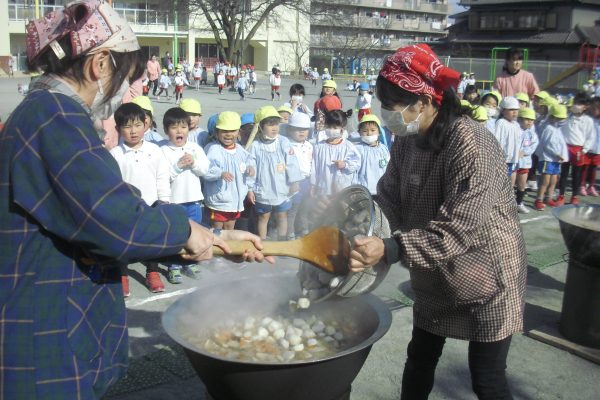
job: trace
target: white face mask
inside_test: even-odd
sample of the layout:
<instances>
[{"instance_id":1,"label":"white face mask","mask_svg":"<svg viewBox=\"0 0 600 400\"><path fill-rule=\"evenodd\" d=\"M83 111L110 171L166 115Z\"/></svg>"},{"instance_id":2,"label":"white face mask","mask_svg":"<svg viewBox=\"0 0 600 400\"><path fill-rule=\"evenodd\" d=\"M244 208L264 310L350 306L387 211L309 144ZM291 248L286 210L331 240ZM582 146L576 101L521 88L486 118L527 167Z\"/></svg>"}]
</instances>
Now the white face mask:
<instances>
[{"instance_id":1,"label":"white face mask","mask_svg":"<svg viewBox=\"0 0 600 400\"><path fill-rule=\"evenodd\" d=\"M376 135L369 135L367 136L361 136L361 141L369 145L371 145L377 142L378 140L378 136Z\"/></svg>"},{"instance_id":2,"label":"white face mask","mask_svg":"<svg viewBox=\"0 0 600 400\"><path fill-rule=\"evenodd\" d=\"M494 118L498 117L499 113L499 110L496 108L494 108L486 107L487 114L489 118Z\"/></svg>"},{"instance_id":3,"label":"white face mask","mask_svg":"<svg viewBox=\"0 0 600 400\"><path fill-rule=\"evenodd\" d=\"M582 114L584 111L584 106L580 105L574 105L570 107L571 112L575 114Z\"/></svg>"},{"instance_id":4,"label":"white face mask","mask_svg":"<svg viewBox=\"0 0 600 400\"><path fill-rule=\"evenodd\" d=\"M419 126L420 122L419 119L422 114L420 112L415 120L407 123L404 121L403 112L410 106L406 106L403 110L399 111L390 111L382 108L381 112L382 114L382 118L386 124L391 133L397 136L406 136L418 133Z\"/></svg>"},{"instance_id":5,"label":"white face mask","mask_svg":"<svg viewBox=\"0 0 600 400\"><path fill-rule=\"evenodd\" d=\"M302 103L303 97L304 96L297 96L295 95L290 98L292 99L290 100L295 101L299 103Z\"/></svg>"},{"instance_id":6,"label":"white face mask","mask_svg":"<svg viewBox=\"0 0 600 400\"><path fill-rule=\"evenodd\" d=\"M327 138L330 139L335 139L342 138L343 135L342 130L338 129L326 129L325 132Z\"/></svg>"},{"instance_id":7,"label":"white face mask","mask_svg":"<svg viewBox=\"0 0 600 400\"><path fill-rule=\"evenodd\" d=\"M114 112L122 103L123 97L129 88L129 84L128 79L124 80L116 94L108 101L103 103L104 97L104 92L101 79L97 80L99 88L90 107L95 118L103 120L107 119L114 114Z\"/></svg>"}]
</instances>

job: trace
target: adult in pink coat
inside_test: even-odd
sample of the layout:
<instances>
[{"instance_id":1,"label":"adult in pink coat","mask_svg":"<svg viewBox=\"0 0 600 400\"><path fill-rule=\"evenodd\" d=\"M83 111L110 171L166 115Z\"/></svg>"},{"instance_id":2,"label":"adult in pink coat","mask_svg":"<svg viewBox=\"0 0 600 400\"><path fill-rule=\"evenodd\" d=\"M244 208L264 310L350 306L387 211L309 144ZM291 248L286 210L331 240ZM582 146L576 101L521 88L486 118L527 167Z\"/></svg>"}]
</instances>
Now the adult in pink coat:
<instances>
[{"instance_id":1,"label":"adult in pink coat","mask_svg":"<svg viewBox=\"0 0 600 400\"><path fill-rule=\"evenodd\" d=\"M510 96L515 96L518 92L527 93L530 98L540 91L539 87L533 74L522 69L524 55L522 49L510 48L507 52L504 66L501 74L496 77L493 85L494 89L500 92L503 97Z\"/></svg>"},{"instance_id":2,"label":"adult in pink coat","mask_svg":"<svg viewBox=\"0 0 600 400\"><path fill-rule=\"evenodd\" d=\"M155 95L158 87L158 80L160 76L161 72L161 66L159 61L157 60L156 55L152 55L151 59L148 60L146 68L147 72L147 76L149 80L149 90L152 89L153 96Z\"/></svg>"}]
</instances>

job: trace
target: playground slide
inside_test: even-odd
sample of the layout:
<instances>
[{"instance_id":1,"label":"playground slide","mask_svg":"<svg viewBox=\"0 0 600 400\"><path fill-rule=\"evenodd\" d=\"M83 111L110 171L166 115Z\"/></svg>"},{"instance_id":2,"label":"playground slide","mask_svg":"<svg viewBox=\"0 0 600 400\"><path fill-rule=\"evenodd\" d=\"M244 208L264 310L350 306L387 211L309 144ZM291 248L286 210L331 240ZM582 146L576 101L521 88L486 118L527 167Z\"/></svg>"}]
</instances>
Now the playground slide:
<instances>
[{"instance_id":1,"label":"playground slide","mask_svg":"<svg viewBox=\"0 0 600 400\"><path fill-rule=\"evenodd\" d=\"M542 90L546 90L554 86L565 79L575 74L585 67L585 64L581 63L578 63L566 69L556 76L547 81L542 87Z\"/></svg>"}]
</instances>

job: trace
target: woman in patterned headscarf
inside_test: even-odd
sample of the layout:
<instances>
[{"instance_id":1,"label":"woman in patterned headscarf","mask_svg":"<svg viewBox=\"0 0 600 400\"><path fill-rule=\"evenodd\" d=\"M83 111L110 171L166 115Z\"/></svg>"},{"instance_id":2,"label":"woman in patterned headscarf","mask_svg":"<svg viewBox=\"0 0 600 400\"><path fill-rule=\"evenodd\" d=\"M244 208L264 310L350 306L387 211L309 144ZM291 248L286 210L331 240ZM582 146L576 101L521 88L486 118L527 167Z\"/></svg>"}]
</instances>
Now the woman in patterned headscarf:
<instances>
[{"instance_id":1,"label":"woman in patterned headscarf","mask_svg":"<svg viewBox=\"0 0 600 400\"><path fill-rule=\"evenodd\" d=\"M95 0L82 0L51 13L27 26L28 61L32 70L42 69L45 73L30 89L28 96L14 111L0 134L0 399L92 399L101 397L110 385L124 374L128 359L126 319L118 263L177 254L182 248L188 261L211 258L213 244L229 251L223 239L249 239L261 246L258 237L245 233L225 233L220 237L188 220L185 210L177 205L146 206L137 190L123 182L116 161L103 146L91 119L104 119L117 107L130 82L140 77L144 66L137 40L131 29L108 4ZM251 253L246 258L262 260L262 253Z\"/></svg>"},{"instance_id":2,"label":"woman in patterned headscarf","mask_svg":"<svg viewBox=\"0 0 600 400\"><path fill-rule=\"evenodd\" d=\"M512 399L505 377L506 361L512 334L522 329L526 270L526 253L512 188L505 172L504 156L493 136L480 125L461 114L460 102L454 91L460 74L445 67L427 45L416 45L400 49L385 62L377 81L377 95L382 105L382 114L387 126L396 136L387 170L379 182L377 200L390 222L394 236L382 240L374 237L356 240L350 267L357 272L384 259L389 265L400 261L409 270L415 296L412 339L408 345L407 358L402 381L402 399L418 400L427 398L433 386L435 369L447 337L469 341L469 362L473 389L480 399Z\"/></svg>"}]
</instances>

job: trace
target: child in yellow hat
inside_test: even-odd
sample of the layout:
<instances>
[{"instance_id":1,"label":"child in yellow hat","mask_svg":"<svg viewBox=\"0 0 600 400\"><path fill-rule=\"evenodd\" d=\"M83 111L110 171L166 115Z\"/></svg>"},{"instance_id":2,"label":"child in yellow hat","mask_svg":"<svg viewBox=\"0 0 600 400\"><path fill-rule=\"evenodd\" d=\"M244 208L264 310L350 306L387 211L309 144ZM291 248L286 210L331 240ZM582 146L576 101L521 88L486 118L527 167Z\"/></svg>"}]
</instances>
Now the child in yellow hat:
<instances>
[{"instance_id":1,"label":"child in yellow hat","mask_svg":"<svg viewBox=\"0 0 600 400\"><path fill-rule=\"evenodd\" d=\"M361 157L361 162L355 178L355 183L362 185L368 188L372 195L377 194L377 183L384 173L390 160L390 154L388 148L380 142L381 128L381 124L379 119L376 115L370 114L366 114L360 121L358 128L361 142L355 146Z\"/></svg>"},{"instance_id":2,"label":"child in yellow hat","mask_svg":"<svg viewBox=\"0 0 600 400\"><path fill-rule=\"evenodd\" d=\"M539 144L536 152L539 158L538 167L538 172L541 176L537 196L534 205L535 209L539 211L543 210L546 203L552 207L560 206L558 202L552 199L561 169L560 164L568 160L569 156L566 143L560 127L562 126L567 117L567 110L565 106L560 104L555 104L549 107L549 113L548 122L539 137Z\"/></svg>"},{"instance_id":3,"label":"child in yellow hat","mask_svg":"<svg viewBox=\"0 0 600 400\"><path fill-rule=\"evenodd\" d=\"M535 151L539 143L538 137L536 133L534 123L536 118L535 111L530 108L520 108L518 115L518 122L521 129L521 145L516 175L516 181L517 189L516 196L518 212L523 213L529 213L530 210L524 205L523 201L525 193L526 185L529 173L532 166L532 155Z\"/></svg>"}]
</instances>

